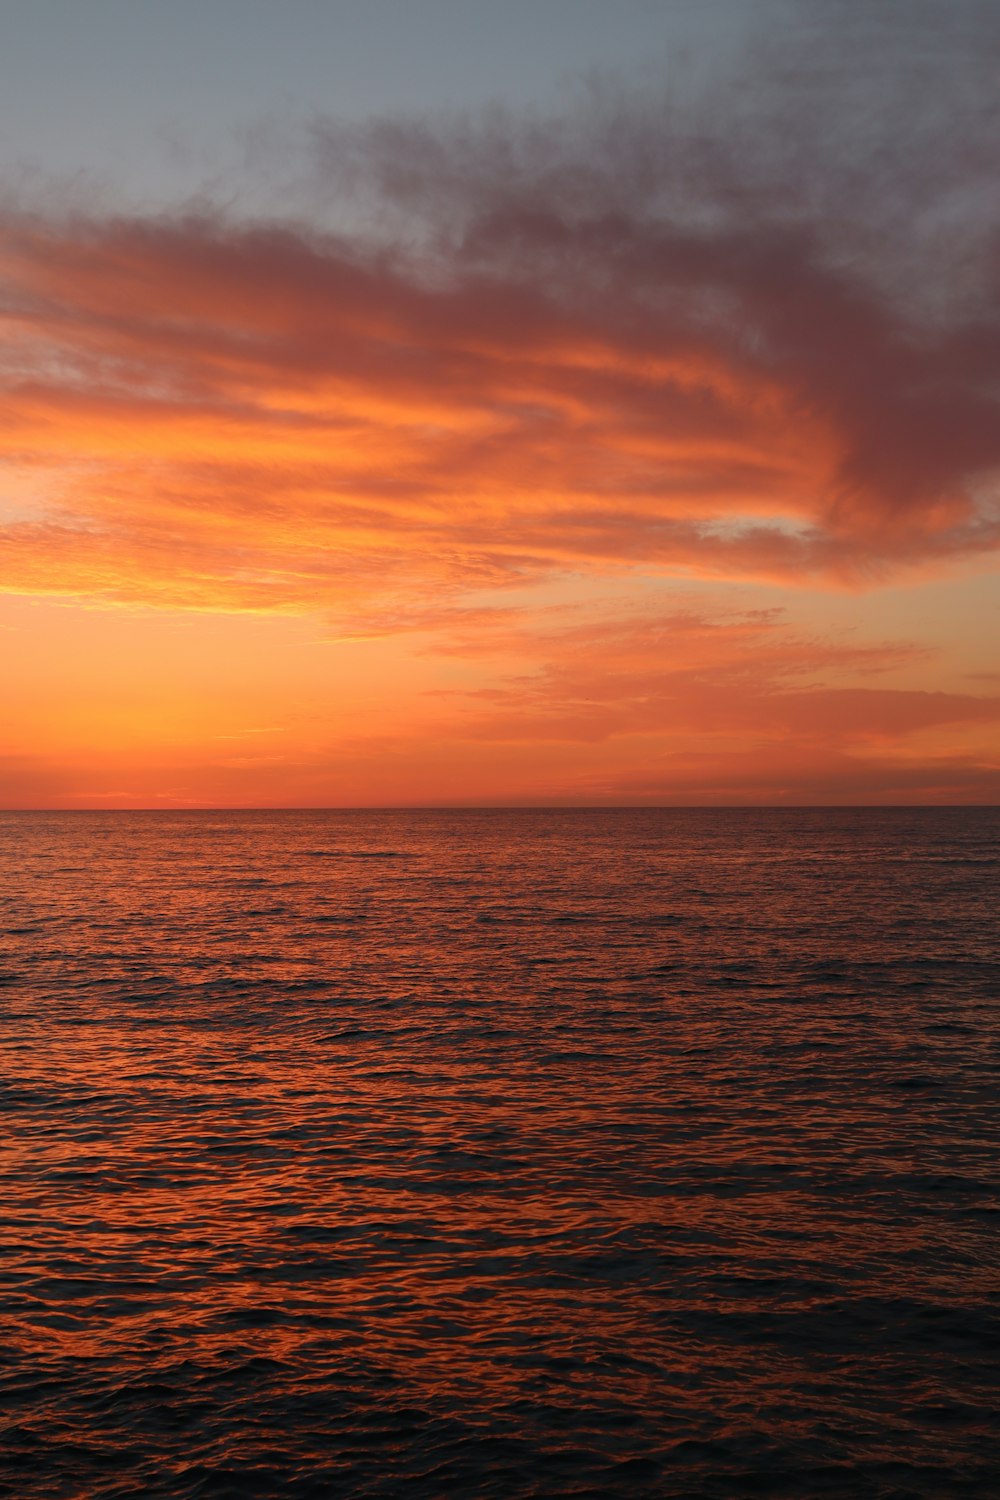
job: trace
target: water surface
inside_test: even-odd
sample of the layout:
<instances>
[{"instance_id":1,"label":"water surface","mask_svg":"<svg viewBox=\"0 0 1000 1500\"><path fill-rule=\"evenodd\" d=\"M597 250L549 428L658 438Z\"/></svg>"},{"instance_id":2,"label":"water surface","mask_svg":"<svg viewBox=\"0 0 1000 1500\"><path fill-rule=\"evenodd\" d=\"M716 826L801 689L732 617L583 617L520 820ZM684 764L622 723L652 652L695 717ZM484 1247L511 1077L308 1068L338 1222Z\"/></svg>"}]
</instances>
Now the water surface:
<instances>
[{"instance_id":1,"label":"water surface","mask_svg":"<svg viewBox=\"0 0 1000 1500\"><path fill-rule=\"evenodd\" d=\"M616 1496L996 1496L1000 1491L997 1427L997 1017L1000 812L871 810L0 814L0 1056L5 1143L0 1221L0 1403L6 1413L0 1471L13 1497Z\"/></svg>"}]
</instances>

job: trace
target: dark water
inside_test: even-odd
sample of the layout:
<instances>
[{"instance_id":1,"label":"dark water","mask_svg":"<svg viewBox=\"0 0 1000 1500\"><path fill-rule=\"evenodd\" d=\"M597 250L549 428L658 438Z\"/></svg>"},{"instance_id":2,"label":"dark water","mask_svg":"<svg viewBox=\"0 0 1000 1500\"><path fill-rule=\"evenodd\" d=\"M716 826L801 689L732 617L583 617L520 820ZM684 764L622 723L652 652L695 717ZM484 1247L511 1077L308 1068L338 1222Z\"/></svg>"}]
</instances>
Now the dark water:
<instances>
[{"instance_id":1,"label":"dark water","mask_svg":"<svg viewBox=\"0 0 1000 1500\"><path fill-rule=\"evenodd\" d=\"M207 1496L998 1496L998 1200L996 1178L1000 811L953 810L3 815L0 819L0 957L4 1131L0 1340L4 1492L16 1497Z\"/></svg>"}]
</instances>

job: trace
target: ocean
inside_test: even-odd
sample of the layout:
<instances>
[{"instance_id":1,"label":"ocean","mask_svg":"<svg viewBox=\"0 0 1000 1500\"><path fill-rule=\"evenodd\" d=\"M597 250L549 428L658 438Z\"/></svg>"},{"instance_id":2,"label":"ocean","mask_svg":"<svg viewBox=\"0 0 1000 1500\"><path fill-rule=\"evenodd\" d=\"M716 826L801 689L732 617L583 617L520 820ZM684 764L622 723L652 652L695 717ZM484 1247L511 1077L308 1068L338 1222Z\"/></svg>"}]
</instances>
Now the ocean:
<instances>
[{"instance_id":1,"label":"ocean","mask_svg":"<svg viewBox=\"0 0 1000 1500\"><path fill-rule=\"evenodd\" d=\"M995 1497L1000 1493L997 1143L1000 809L347 811L0 814L0 972L3 1144L0 1214L0 1474L11 1497L324 1497L328 1496Z\"/></svg>"}]
</instances>

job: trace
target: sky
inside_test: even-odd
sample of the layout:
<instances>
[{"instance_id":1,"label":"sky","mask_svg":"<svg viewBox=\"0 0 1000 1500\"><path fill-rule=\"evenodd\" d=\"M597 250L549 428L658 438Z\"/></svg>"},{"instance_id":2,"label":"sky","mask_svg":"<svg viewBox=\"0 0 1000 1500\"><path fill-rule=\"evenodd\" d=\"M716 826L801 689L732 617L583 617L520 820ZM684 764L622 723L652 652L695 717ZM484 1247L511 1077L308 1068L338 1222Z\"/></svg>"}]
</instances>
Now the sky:
<instances>
[{"instance_id":1,"label":"sky","mask_svg":"<svg viewBox=\"0 0 1000 1500\"><path fill-rule=\"evenodd\" d=\"M1000 8L989 0L615 0L283 0L0 0L0 807L83 807L995 803L1000 787L1000 95Z\"/></svg>"}]
</instances>

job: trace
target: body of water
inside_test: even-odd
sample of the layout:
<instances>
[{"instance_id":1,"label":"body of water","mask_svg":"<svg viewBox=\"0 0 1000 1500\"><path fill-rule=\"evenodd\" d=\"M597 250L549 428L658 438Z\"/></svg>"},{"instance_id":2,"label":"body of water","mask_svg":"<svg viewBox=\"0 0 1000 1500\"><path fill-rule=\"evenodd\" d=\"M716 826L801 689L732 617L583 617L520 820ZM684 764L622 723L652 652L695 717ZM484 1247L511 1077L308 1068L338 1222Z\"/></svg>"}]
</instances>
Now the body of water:
<instances>
[{"instance_id":1,"label":"body of water","mask_svg":"<svg viewBox=\"0 0 1000 1500\"><path fill-rule=\"evenodd\" d=\"M999 1494L997 1142L1000 813L996 810L654 810L0 814L0 1052L4 1133L0 1222L0 1475L15 1500L63 1497L581 1496L994 1497Z\"/></svg>"}]
</instances>

